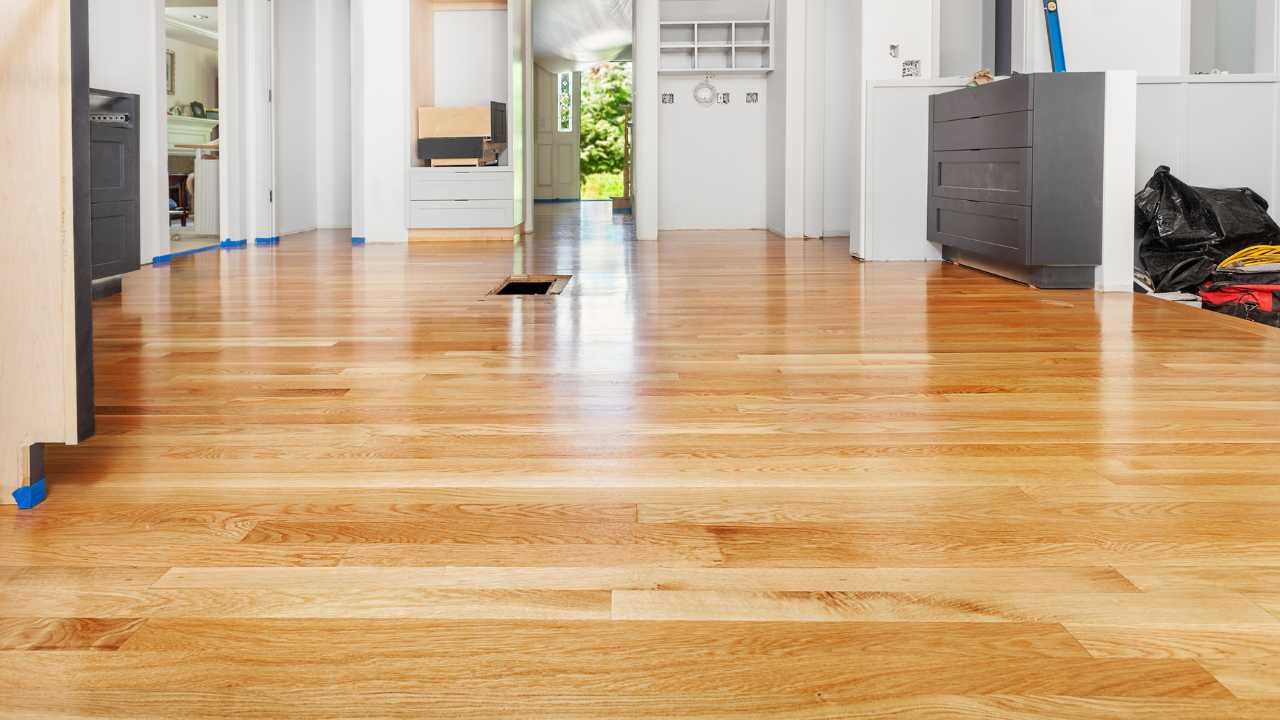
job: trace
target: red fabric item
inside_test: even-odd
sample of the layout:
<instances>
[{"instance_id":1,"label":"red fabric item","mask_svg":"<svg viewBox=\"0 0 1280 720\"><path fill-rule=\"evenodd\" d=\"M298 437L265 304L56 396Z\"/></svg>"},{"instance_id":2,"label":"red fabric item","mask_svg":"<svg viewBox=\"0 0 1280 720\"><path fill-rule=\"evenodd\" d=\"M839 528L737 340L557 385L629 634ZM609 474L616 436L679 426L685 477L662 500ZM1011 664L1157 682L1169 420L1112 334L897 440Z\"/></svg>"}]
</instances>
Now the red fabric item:
<instances>
[{"instance_id":1,"label":"red fabric item","mask_svg":"<svg viewBox=\"0 0 1280 720\"><path fill-rule=\"evenodd\" d=\"M1256 305L1260 310L1274 313L1279 305L1276 300L1280 293L1280 285L1238 285L1222 286L1210 289L1213 285L1207 282L1205 287L1199 293L1202 299L1215 305L1238 304Z\"/></svg>"}]
</instances>

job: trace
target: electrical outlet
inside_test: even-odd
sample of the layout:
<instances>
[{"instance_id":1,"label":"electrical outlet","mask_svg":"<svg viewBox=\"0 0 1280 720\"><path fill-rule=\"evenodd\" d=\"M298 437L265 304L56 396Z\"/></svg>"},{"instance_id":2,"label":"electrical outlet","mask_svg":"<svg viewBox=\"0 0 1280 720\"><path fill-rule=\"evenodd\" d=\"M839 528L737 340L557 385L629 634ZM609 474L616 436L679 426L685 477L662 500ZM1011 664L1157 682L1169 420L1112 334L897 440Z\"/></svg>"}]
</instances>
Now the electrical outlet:
<instances>
[{"instance_id":1,"label":"electrical outlet","mask_svg":"<svg viewBox=\"0 0 1280 720\"><path fill-rule=\"evenodd\" d=\"M917 59L918 60L907 60L902 62L902 78L916 78L921 77L921 61Z\"/></svg>"},{"instance_id":2,"label":"electrical outlet","mask_svg":"<svg viewBox=\"0 0 1280 720\"><path fill-rule=\"evenodd\" d=\"M746 94L746 100L747 104L759 104L759 92L750 92Z\"/></svg>"},{"instance_id":3,"label":"electrical outlet","mask_svg":"<svg viewBox=\"0 0 1280 720\"><path fill-rule=\"evenodd\" d=\"M667 105L671 105L675 104L675 97L673 93L663 93L661 99L662 104Z\"/></svg>"}]
</instances>

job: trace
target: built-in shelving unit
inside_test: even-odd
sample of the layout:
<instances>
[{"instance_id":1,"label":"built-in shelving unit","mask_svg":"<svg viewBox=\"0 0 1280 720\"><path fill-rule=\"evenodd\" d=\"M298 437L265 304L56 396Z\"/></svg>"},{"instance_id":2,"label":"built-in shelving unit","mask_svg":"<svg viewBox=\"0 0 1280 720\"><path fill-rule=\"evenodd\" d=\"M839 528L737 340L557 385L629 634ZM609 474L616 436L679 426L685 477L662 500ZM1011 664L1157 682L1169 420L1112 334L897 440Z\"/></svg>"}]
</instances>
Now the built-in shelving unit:
<instances>
[{"instance_id":1,"label":"built-in shelving unit","mask_svg":"<svg viewBox=\"0 0 1280 720\"><path fill-rule=\"evenodd\" d=\"M725 19L713 17L696 18L697 3L663 3L663 19L660 24L660 72L667 74L767 73L772 71L773 30L772 26L773 4L771 0L757 6L755 13L747 6L743 17ZM687 11L683 12L669 12L673 8ZM696 16L677 18L670 15Z\"/></svg>"}]
</instances>

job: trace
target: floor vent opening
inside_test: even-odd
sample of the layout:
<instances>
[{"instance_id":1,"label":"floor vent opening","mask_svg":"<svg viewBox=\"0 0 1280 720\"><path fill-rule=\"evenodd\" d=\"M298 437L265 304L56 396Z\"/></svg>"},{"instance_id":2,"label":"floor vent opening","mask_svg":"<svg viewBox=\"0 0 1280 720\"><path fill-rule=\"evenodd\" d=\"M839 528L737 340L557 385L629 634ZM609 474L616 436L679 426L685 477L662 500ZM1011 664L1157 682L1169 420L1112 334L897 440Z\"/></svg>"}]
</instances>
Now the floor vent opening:
<instances>
[{"instance_id":1,"label":"floor vent opening","mask_svg":"<svg viewBox=\"0 0 1280 720\"><path fill-rule=\"evenodd\" d=\"M489 294L496 296L551 296L560 295L564 291L572 277L567 275L520 275L509 277Z\"/></svg>"}]
</instances>

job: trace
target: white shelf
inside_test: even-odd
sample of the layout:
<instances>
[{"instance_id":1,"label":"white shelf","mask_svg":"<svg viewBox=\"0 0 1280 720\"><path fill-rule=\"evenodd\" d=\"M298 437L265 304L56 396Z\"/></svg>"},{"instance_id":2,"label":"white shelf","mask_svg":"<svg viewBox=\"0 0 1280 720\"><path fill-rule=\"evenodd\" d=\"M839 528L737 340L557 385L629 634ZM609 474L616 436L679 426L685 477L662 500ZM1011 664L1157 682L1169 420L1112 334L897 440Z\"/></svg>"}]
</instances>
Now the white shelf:
<instances>
[{"instance_id":1,"label":"white shelf","mask_svg":"<svg viewBox=\"0 0 1280 720\"><path fill-rule=\"evenodd\" d=\"M766 74L772 72L772 2L766 18L728 19L665 20L660 22L660 74Z\"/></svg>"},{"instance_id":2,"label":"white shelf","mask_svg":"<svg viewBox=\"0 0 1280 720\"><path fill-rule=\"evenodd\" d=\"M765 74L773 72L773 67L761 67L757 68L749 67L743 68L664 68L659 71L660 74L675 75L735 75L758 74Z\"/></svg>"}]
</instances>

